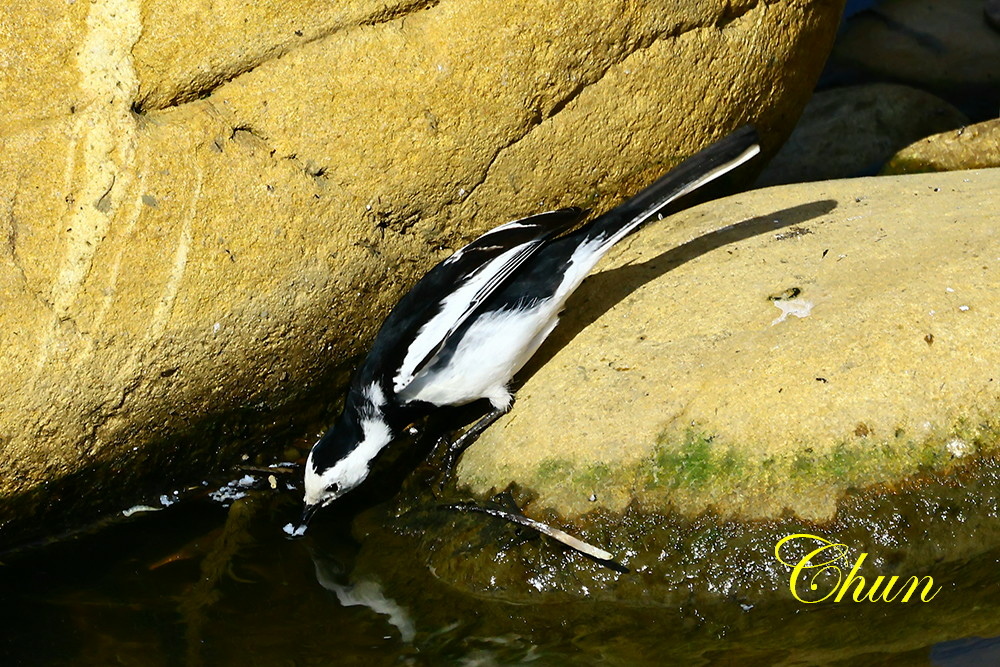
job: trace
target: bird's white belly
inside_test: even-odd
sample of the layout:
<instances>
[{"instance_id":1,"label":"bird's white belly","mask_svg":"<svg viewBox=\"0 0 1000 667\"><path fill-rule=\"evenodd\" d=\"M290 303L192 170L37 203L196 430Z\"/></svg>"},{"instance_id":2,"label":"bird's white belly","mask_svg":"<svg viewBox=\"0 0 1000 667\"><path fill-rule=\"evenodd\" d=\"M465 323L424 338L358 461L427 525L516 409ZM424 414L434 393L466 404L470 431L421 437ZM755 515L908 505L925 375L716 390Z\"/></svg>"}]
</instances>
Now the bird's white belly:
<instances>
[{"instance_id":1,"label":"bird's white belly","mask_svg":"<svg viewBox=\"0 0 1000 667\"><path fill-rule=\"evenodd\" d=\"M515 373L527 362L557 323L560 304L552 298L527 311L500 311L479 317L460 340L453 356L443 367L437 368L432 364L420 373L398 395L404 401L420 400L437 405L461 405L483 398L488 398L495 407L504 408L509 406L511 398L507 385Z\"/></svg>"}]
</instances>

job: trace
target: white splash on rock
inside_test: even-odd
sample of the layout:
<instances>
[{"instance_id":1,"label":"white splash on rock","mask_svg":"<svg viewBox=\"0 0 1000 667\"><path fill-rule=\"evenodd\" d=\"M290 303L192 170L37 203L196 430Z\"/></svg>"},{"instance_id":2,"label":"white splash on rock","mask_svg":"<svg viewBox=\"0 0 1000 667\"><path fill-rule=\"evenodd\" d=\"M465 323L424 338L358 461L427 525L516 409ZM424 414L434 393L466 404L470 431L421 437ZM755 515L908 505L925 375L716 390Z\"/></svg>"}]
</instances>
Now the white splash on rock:
<instances>
[{"instance_id":1,"label":"white splash on rock","mask_svg":"<svg viewBox=\"0 0 1000 667\"><path fill-rule=\"evenodd\" d=\"M122 511L123 516L128 517L138 513L153 512L163 509L162 507L155 507L147 505L143 505L139 504Z\"/></svg>"},{"instance_id":2,"label":"white splash on rock","mask_svg":"<svg viewBox=\"0 0 1000 667\"><path fill-rule=\"evenodd\" d=\"M781 315L771 322L772 327L786 320L789 315L793 315L799 318L804 318L810 315L814 306L813 302L802 299L777 299L771 302L782 311Z\"/></svg>"},{"instance_id":3,"label":"white splash on rock","mask_svg":"<svg viewBox=\"0 0 1000 667\"><path fill-rule=\"evenodd\" d=\"M946 447L949 453L955 458L961 458L972 453L972 448L970 444L959 438L954 438L947 443Z\"/></svg>"},{"instance_id":4,"label":"white splash on rock","mask_svg":"<svg viewBox=\"0 0 1000 667\"><path fill-rule=\"evenodd\" d=\"M290 522L282 527L283 532L292 537L299 537L305 534L307 526L306 524L296 525Z\"/></svg>"}]
</instances>

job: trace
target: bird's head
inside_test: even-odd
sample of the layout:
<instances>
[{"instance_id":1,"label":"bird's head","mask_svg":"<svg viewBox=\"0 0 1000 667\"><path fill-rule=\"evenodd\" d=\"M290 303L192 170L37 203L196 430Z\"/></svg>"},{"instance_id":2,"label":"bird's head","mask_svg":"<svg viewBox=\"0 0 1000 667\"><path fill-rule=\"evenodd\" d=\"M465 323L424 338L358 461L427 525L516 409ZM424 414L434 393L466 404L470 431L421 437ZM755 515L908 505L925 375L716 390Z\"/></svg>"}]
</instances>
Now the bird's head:
<instances>
[{"instance_id":1,"label":"bird's head","mask_svg":"<svg viewBox=\"0 0 1000 667\"><path fill-rule=\"evenodd\" d=\"M304 477L304 507L301 521L303 530L316 511L330 504L358 486L368 477L372 460L392 439L390 428L382 419L376 418L363 419L356 425L342 418L314 445L306 461Z\"/></svg>"}]
</instances>

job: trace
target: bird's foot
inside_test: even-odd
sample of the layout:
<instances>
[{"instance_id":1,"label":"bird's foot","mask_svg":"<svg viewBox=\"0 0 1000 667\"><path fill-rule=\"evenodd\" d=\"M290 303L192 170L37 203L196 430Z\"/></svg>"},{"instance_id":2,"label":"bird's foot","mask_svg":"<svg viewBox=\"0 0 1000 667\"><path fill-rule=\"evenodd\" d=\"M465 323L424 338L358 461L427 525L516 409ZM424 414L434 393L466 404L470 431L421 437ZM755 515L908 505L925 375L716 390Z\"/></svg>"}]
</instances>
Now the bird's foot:
<instances>
[{"instance_id":1,"label":"bird's foot","mask_svg":"<svg viewBox=\"0 0 1000 667\"><path fill-rule=\"evenodd\" d=\"M505 409L496 408L492 410L467 430L459 437L448 444L442 456L437 484L438 491L442 490L450 477L462 453L478 439L484 431L504 414L509 411L509 407ZM439 449L450 438L443 435L434 446L434 455Z\"/></svg>"}]
</instances>

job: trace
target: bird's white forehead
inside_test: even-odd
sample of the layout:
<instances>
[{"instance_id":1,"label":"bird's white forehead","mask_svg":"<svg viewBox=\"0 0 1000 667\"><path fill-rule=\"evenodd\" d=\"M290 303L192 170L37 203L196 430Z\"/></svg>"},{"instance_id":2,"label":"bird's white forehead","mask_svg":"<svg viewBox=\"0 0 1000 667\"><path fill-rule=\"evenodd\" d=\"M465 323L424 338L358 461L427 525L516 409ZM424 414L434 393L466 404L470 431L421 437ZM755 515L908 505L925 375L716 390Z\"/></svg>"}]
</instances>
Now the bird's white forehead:
<instances>
[{"instance_id":1,"label":"bird's white forehead","mask_svg":"<svg viewBox=\"0 0 1000 667\"><path fill-rule=\"evenodd\" d=\"M391 432L387 424L379 418L363 420L362 425L363 439L343 458L326 470L320 471L314 466L311 452L308 458L304 475L305 489L304 501L308 505L322 503L329 495L328 491L334 484L338 485L341 495L359 485L368 475L371 462L376 456L391 440Z\"/></svg>"},{"instance_id":2,"label":"bird's white forehead","mask_svg":"<svg viewBox=\"0 0 1000 667\"><path fill-rule=\"evenodd\" d=\"M306 505L313 505L321 503L323 499L325 491L337 481L338 472L336 465L321 472L316 470L312 458L312 453L310 453L305 467L304 480L304 501Z\"/></svg>"}]
</instances>

